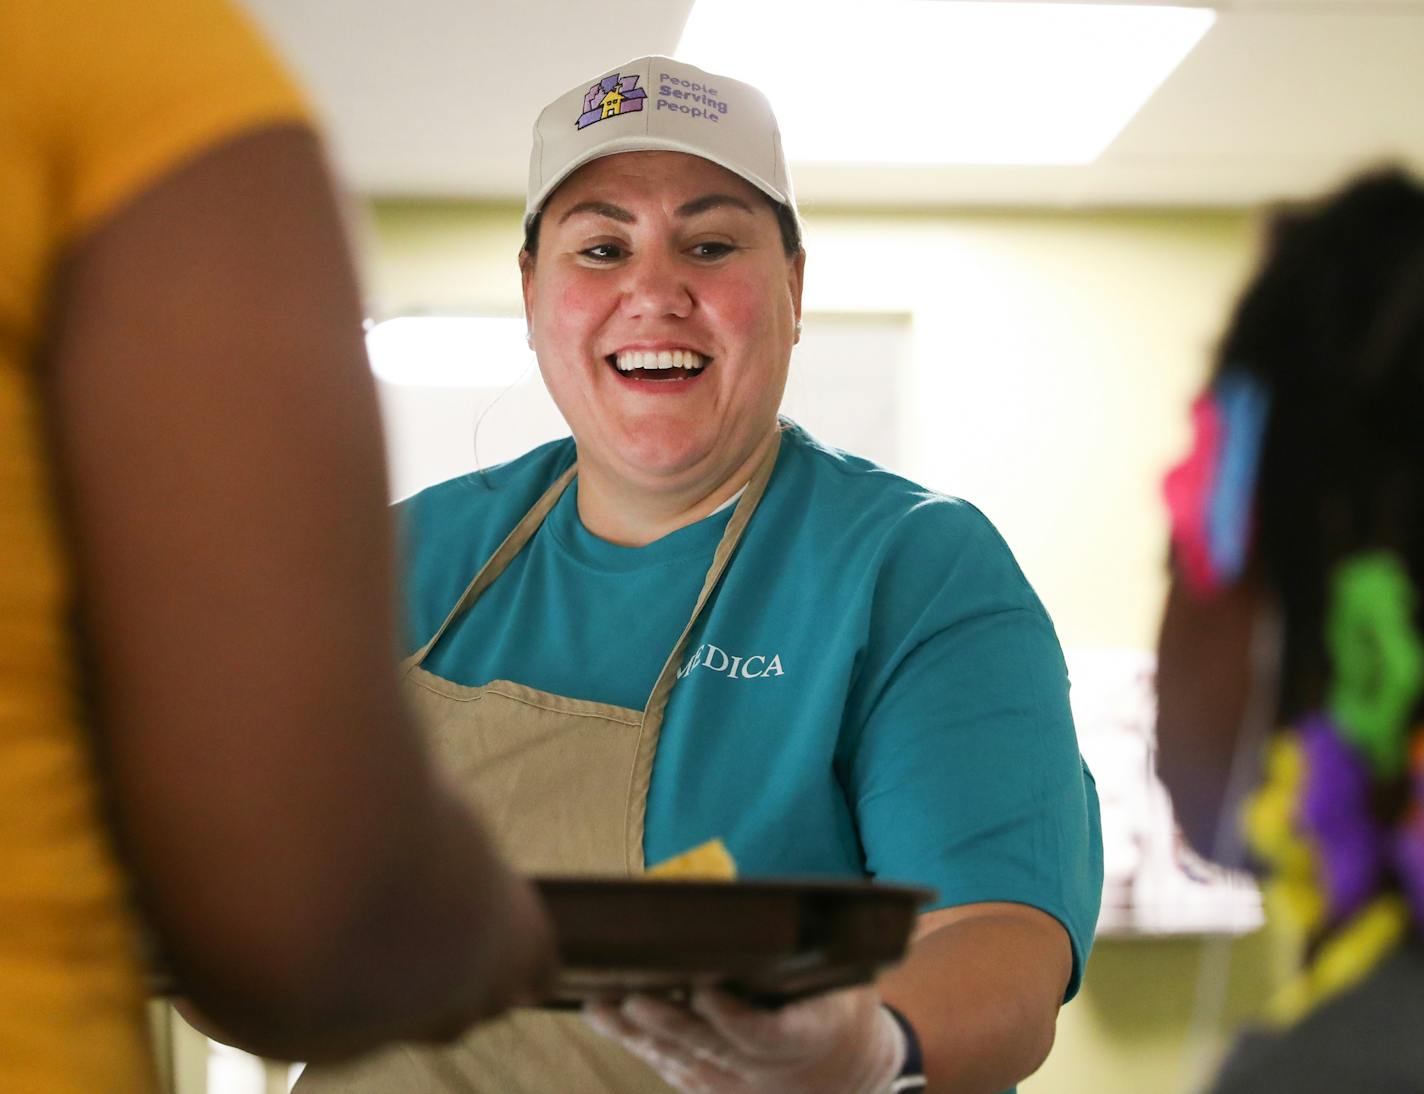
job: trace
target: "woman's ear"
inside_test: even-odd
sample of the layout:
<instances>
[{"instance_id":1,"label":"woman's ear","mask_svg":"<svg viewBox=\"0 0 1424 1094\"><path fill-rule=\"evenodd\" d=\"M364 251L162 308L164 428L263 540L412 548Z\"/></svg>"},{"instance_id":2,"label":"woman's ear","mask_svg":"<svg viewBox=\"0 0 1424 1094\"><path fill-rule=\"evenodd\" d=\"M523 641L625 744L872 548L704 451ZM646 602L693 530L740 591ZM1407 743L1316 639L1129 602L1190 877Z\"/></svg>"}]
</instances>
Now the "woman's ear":
<instances>
[{"instance_id":1,"label":"woman's ear","mask_svg":"<svg viewBox=\"0 0 1424 1094\"><path fill-rule=\"evenodd\" d=\"M793 308L793 315L795 323L793 344L799 343L802 327L802 294L804 278L805 258L805 249L800 249L789 264L790 268L788 282Z\"/></svg>"},{"instance_id":2,"label":"woman's ear","mask_svg":"<svg viewBox=\"0 0 1424 1094\"><path fill-rule=\"evenodd\" d=\"M526 322L529 329L528 339L532 348L532 335L535 294L534 282L535 258L526 250L521 250L518 260L521 276L521 286Z\"/></svg>"}]
</instances>

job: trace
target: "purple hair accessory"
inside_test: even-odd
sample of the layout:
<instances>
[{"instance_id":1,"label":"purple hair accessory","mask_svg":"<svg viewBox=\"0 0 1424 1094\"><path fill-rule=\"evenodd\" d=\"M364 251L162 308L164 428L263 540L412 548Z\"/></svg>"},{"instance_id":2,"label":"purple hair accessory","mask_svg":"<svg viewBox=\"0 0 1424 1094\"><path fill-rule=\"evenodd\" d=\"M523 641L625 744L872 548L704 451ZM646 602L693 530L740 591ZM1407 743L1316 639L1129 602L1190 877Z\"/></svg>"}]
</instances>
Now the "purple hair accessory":
<instances>
[{"instance_id":1,"label":"purple hair accessory","mask_svg":"<svg viewBox=\"0 0 1424 1094\"><path fill-rule=\"evenodd\" d=\"M1330 717L1319 712L1304 719L1298 730L1305 770L1299 805L1298 823L1316 851L1327 904L1327 918L1339 923L1363 908L1377 891L1388 852L1386 833L1373 816L1370 798L1371 772L1362 759L1341 737Z\"/></svg>"}]
</instances>

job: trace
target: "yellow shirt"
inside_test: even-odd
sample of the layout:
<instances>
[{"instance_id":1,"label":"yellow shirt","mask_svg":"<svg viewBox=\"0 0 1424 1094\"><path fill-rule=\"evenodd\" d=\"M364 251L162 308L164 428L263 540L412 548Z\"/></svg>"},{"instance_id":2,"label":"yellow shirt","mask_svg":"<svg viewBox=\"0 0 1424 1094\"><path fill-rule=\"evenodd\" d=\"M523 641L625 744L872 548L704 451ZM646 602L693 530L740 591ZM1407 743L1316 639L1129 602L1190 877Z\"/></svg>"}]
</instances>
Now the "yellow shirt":
<instances>
[{"instance_id":1,"label":"yellow shirt","mask_svg":"<svg viewBox=\"0 0 1424 1094\"><path fill-rule=\"evenodd\" d=\"M72 607L68 557L53 512L51 470L40 413L37 353L45 331L57 256L150 184L205 149L261 124L306 117L301 98L247 23L222 0L0 0L0 1091L48 1094L145 1091L152 1083L126 887L102 821L103 805L78 697L80 682L68 625Z\"/></svg>"}]
</instances>

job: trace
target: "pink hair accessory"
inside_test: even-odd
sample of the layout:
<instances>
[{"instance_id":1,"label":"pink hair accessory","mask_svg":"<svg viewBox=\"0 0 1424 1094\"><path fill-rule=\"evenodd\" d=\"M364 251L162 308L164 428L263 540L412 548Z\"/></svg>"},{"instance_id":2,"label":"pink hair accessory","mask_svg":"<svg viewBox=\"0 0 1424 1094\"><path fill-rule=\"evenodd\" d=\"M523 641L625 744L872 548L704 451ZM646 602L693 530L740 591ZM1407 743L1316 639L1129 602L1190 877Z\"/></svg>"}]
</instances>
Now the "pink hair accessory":
<instances>
[{"instance_id":1,"label":"pink hair accessory","mask_svg":"<svg viewBox=\"0 0 1424 1094\"><path fill-rule=\"evenodd\" d=\"M1213 395L1209 392L1195 399L1192 406L1193 444L1187 456L1167 474L1163 486L1164 497L1170 514L1171 536L1178 564L1191 587L1199 594L1208 595L1220 589L1220 582L1212 558L1209 517L1210 505L1220 458L1222 435L1221 415Z\"/></svg>"}]
</instances>

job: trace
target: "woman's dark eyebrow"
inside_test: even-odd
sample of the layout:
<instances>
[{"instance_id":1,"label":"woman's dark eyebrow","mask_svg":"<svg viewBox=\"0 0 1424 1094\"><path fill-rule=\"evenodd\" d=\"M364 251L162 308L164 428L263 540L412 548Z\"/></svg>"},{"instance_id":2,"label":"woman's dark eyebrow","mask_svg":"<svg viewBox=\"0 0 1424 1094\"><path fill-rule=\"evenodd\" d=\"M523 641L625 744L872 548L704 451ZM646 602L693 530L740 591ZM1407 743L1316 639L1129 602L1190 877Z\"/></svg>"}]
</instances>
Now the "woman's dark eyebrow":
<instances>
[{"instance_id":1,"label":"woman's dark eyebrow","mask_svg":"<svg viewBox=\"0 0 1424 1094\"><path fill-rule=\"evenodd\" d=\"M629 211L619 206L606 202L592 200L579 203L567 210L559 220L559 224L563 223L573 216L582 213L590 213L624 223L636 223L636 217Z\"/></svg>"},{"instance_id":2,"label":"woman's dark eyebrow","mask_svg":"<svg viewBox=\"0 0 1424 1094\"><path fill-rule=\"evenodd\" d=\"M691 217L716 208L729 206L740 209L750 214L754 211L750 205L740 198L731 195L714 193L692 200L679 207L676 212L679 217Z\"/></svg>"},{"instance_id":3,"label":"woman's dark eyebrow","mask_svg":"<svg viewBox=\"0 0 1424 1094\"><path fill-rule=\"evenodd\" d=\"M733 207L750 214L755 212L748 203L733 195L713 193L697 198L682 205L675 211L679 217L688 218L720 207ZM560 225L577 214L592 214L624 223L636 223L637 217L627 209L608 202L590 200L576 204L565 212L559 219Z\"/></svg>"}]
</instances>

